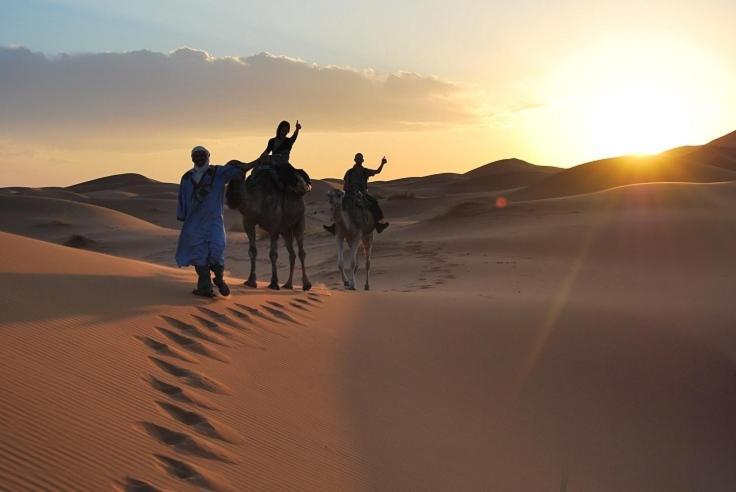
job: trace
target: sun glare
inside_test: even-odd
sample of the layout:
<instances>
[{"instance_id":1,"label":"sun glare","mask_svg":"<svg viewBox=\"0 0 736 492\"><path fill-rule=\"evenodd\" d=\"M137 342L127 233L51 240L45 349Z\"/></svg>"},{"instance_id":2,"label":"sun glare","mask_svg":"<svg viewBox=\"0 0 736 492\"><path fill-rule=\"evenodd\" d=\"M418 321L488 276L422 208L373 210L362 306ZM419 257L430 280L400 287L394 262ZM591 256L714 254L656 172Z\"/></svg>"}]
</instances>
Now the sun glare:
<instances>
[{"instance_id":1,"label":"sun glare","mask_svg":"<svg viewBox=\"0 0 736 492\"><path fill-rule=\"evenodd\" d=\"M691 45L662 38L622 36L614 41L587 49L556 73L550 86L562 118L558 122L560 135L574 136L587 154L599 157L627 154L648 154L691 143L697 143L715 118L728 91L721 65Z\"/></svg>"},{"instance_id":2,"label":"sun glare","mask_svg":"<svg viewBox=\"0 0 736 492\"><path fill-rule=\"evenodd\" d=\"M643 77L634 75L635 80L629 83L621 82L591 97L586 118L586 127L591 130L588 135L589 140L602 154L611 155L620 153L635 154L644 154L655 153L690 141L698 109L692 102L698 97L686 88L673 87L671 81L658 80L650 75Z\"/></svg>"}]
</instances>

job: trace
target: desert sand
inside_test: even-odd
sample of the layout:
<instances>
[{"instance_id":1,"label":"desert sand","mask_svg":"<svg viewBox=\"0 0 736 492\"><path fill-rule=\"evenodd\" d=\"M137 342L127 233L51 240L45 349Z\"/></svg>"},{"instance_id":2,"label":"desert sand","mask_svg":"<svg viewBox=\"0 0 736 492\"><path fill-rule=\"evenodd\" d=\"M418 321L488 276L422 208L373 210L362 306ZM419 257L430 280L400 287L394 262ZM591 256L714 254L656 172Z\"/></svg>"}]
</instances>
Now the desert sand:
<instances>
[{"instance_id":1,"label":"desert sand","mask_svg":"<svg viewBox=\"0 0 736 492\"><path fill-rule=\"evenodd\" d=\"M372 291L344 292L336 272L334 242L320 227L329 220L325 192L339 180L318 181L308 199L307 263L315 286L312 292L265 290L268 268L265 243L258 261L261 289L240 286L248 271L247 250L237 214L228 211L228 271L234 295L209 301L192 298L193 271L172 268L177 230L174 218L176 186L135 175L114 176L66 188L0 190L1 293L0 304L0 490L216 490L318 490L679 491L732 489L736 483L736 335L734 246L736 242L736 147L733 134L706 146L674 150L659 157L614 159L563 170L507 159L464 175L451 173L371 184L393 225L374 241ZM288 260L282 248L280 260L282 276Z\"/></svg>"}]
</instances>

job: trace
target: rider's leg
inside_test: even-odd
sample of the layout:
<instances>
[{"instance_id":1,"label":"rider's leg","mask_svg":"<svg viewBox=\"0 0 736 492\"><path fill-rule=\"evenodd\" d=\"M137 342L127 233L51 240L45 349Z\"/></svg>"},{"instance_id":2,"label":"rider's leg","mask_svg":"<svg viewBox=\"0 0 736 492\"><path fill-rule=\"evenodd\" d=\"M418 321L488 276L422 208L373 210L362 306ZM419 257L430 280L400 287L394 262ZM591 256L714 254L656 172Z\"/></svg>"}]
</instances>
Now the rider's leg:
<instances>
[{"instance_id":1,"label":"rider's leg","mask_svg":"<svg viewBox=\"0 0 736 492\"><path fill-rule=\"evenodd\" d=\"M296 172L304 179L307 184L311 186L311 179L308 174L304 169L297 169Z\"/></svg>"},{"instance_id":2,"label":"rider's leg","mask_svg":"<svg viewBox=\"0 0 736 492\"><path fill-rule=\"evenodd\" d=\"M390 224L384 220L383 212L377 200L373 197L369 195L366 195L367 200L371 211L374 217L376 231L380 234L386 227Z\"/></svg>"}]
</instances>

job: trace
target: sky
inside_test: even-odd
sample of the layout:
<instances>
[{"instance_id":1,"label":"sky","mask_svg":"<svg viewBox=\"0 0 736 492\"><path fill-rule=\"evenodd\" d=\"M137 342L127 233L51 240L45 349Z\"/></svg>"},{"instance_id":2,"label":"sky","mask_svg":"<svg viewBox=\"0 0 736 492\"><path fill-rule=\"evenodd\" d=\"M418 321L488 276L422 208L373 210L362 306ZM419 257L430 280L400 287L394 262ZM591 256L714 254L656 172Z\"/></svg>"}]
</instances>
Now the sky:
<instances>
[{"instance_id":1,"label":"sky","mask_svg":"<svg viewBox=\"0 0 736 492\"><path fill-rule=\"evenodd\" d=\"M649 153L680 145L704 143L736 129L736 45L732 29L736 4L726 0L669 1L444 1L422 0L351 2L330 0L253 2L230 0L208 1L0 0L0 186L65 185L119 172L138 172L158 180L175 181L191 164L187 156L194 145L207 145L215 162L256 159L281 119L302 122L302 133L291 160L315 177L341 176L357 151L365 153L368 165L385 155L390 159L382 179L450 171L459 173L498 159L516 157L537 164L567 167L595 159L630 153Z\"/></svg>"}]
</instances>

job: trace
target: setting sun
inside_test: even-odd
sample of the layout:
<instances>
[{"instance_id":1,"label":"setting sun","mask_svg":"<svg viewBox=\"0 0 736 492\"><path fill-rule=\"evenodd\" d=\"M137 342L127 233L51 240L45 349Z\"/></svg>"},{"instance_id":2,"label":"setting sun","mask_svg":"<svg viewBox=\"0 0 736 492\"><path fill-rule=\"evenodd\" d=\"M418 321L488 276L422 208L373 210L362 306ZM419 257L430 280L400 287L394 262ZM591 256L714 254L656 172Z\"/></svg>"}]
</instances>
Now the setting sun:
<instances>
[{"instance_id":1,"label":"setting sun","mask_svg":"<svg viewBox=\"0 0 736 492\"><path fill-rule=\"evenodd\" d=\"M681 145L696 143L708 138L724 104L732 100L731 92L724 81L728 80L719 61L701 51L693 45L665 37L639 36L629 34L616 37L609 41L582 49L554 73L547 85L547 95L553 107L545 119L545 127L559 137L562 146L571 147L573 138L579 149L592 159L627 154L650 154Z\"/></svg>"}]
</instances>

